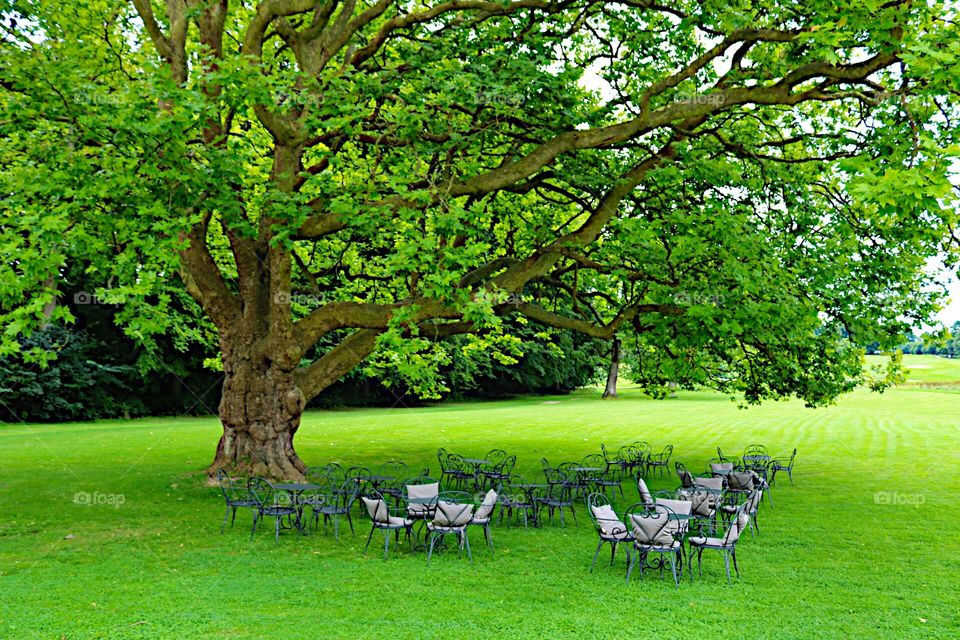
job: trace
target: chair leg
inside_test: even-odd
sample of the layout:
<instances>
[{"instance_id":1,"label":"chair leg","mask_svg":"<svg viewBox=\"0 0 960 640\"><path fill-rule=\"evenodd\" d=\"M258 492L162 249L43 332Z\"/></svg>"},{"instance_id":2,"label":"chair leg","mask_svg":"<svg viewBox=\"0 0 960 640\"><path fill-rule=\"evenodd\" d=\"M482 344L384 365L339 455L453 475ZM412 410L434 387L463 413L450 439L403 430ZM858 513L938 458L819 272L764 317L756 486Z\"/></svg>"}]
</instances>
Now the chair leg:
<instances>
[{"instance_id":1,"label":"chair leg","mask_svg":"<svg viewBox=\"0 0 960 640\"><path fill-rule=\"evenodd\" d=\"M221 528L221 534L223 534L224 533L227 520L229 514L231 510L230 506L227 506L225 512L223 522ZM234 510L234 515L235 513L235 508Z\"/></svg>"},{"instance_id":2,"label":"chair leg","mask_svg":"<svg viewBox=\"0 0 960 640\"><path fill-rule=\"evenodd\" d=\"M489 523L483 526L485 538L490 549L492 551L494 550L494 546L492 540L492 535L489 527Z\"/></svg>"},{"instance_id":3,"label":"chair leg","mask_svg":"<svg viewBox=\"0 0 960 640\"><path fill-rule=\"evenodd\" d=\"M618 543L616 542L612 542L611 545L611 555L610 566L614 566L613 565L615 558L616 551Z\"/></svg>"},{"instance_id":4,"label":"chair leg","mask_svg":"<svg viewBox=\"0 0 960 640\"><path fill-rule=\"evenodd\" d=\"M384 529L385 548L384 553L384 560L387 560L389 547L389 537L390 537L388 529Z\"/></svg>"},{"instance_id":5,"label":"chair leg","mask_svg":"<svg viewBox=\"0 0 960 640\"><path fill-rule=\"evenodd\" d=\"M355 535L354 527L352 521L351 514L350 516L350 512L349 508L346 512L348 523L350 527L351 533L353 535Z\"/></svg>"},{"instance_id":6,"label":"chair leg","mask_svg":"<svg viewBox=\"0 0 960 640\"><path fill-rule=\"evenodd\" d=\"M430 540L427 558L428 565L429 564L434 548L435 543L438 535L434 532L430 532Z\"/></svg>"},{"instance_id":7,"label":"chair leg","mask_svg":"<svg viewBox=\"0 0 960 640\"><path fill-rule=\"evenodd\" d=\"M467 554L470 561L472 562L472 554L469 542L468 531L465 527L462 534L463 538L463 541L466 547Z\"/></svg>"},{"instance_id":8,"label":"chair leg","mask_svg":"<svg viewBox=\"0 0 960 640\"><path fill-rule=\"evenodd\" d=\"M628 557L626 577L626 583L629 584L630 578L634 564L635 560L632 554L631 555L628 549Z\"/></svg>"},{"instance_id":9,"label":"chair leg","mask_svg":"<svg viewBox=\"0 0 960 640\"><path fill-rule=\"evenodd\" d=\"M669 558L670 556L670 560L671 566L676 588L679 588L679 581L677 573L675 554L671 552Z\"/></svg>"},{"instance_id":10,"label":"chair leg","mask_svg":"<svg viewBox=\"0 0 960 640\"><path fill-rule=\"evenodd\" d=\"M594 568L601 548L604 541L600 540L596 549L590 569L590 572L592 572Z\"/></svg>"},{"instance_id":11,"label":"chair leg","mask_svg":"<svg viewBox=\"0 0 960 640\"><path fill-rule=\"evenodd\" d=\"M280 520L282 519L278 516L276 516L275 519L275 544L278 544L279 542Z\"/></svg>"},{"instance_id":12,"label":"chair leg","mask_svg":"<svg viewBox=\"0 0 960 640\"><path fill-rule=\"evenodd\" d=\"M339 520L339 515L335 514L331 517L333 518L333 523L335 538L335 540L339 541L339 532L338 528Z\"/></svg>"},{"instance_id":13,"label":"chair leg","mask_svg":"<svg viewBox=\"0 0 960 640\"><path fill-rule=\"evenodd\" d=\"M365 556L372 539L372 536L375 529L375 527L372 527L368 536L368 539L364 548L363 556L364 555Z\"/></svg>"},{"instance_id":14,"label":"chair leg","mask_svg":"<svg viewBox=\"0 0 960 640\"><path fill-rule=\"evenodd\" d=\"M254 515L253 524L252 526L250 539L252 542L252 540L257 528L259 517L259 512L255 512Z\"/></svg>"},{"instance_id":15,"label":"chair leg","mask_svg":"<svg viewBox=\"0 0 960 640\"><path fill-rule=\"evenodd\" d=\"M788 475L790 482L791 486L793 483L792 474L792 470L793 469L789 468L786 470L788 471Z\"/></svg>"},{"instance_id":16,"label":"chair leg","mask_svg":"<svg viewBox=\"0 0 960 640\"><path fill-rule=\"evenodd\" d=\"M723 552L726 573L728 581L728 585L732 584L729 570L730 568L729 555L725 549Z\"/></svg>"},{"instance_id":17,"label":"chair leg","mask_svg":"<svg viewBox=\"0 0 960 640\"><path fill-rule=\"evenodd\" d=\"M698 572L701 578L702 576L702 558L703 548L701 547L702 548L698 548L698 553L697 557L698 561Z\"/></svg>"},{"instance_id":18,"label":"chair leg","mask_svg":"<svg viewBox=\"0 0 960 640\"><path fill-rule=\"evenodd\" d=\"M733 559L733 563L736 574L736 577L740 578L738 566L736 556L735 547L731 552L732 557Z\"/></svg>"}]
</instances>

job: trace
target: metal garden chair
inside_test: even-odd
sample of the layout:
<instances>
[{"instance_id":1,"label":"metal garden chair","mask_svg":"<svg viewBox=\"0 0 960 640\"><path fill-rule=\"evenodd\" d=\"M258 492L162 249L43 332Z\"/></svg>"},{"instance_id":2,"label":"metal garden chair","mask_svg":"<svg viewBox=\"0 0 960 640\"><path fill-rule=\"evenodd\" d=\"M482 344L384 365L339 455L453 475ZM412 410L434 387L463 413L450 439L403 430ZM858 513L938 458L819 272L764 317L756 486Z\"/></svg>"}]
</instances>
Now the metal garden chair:
<instances>
[{"instance_id":1,"label":"metal garden chair","mask_svg":"<svg viewBox=\"0 0 960 640\"><path fill-rule=\"evenodd\" d=\"M797 449L795 447L789 458L775 458L771 460L771 463L769 468L771 473L769 480L770 484L775 484L776 475L778 471L786 471L788 475L791 484L793 484L792 475L792 471L797 453Z\"/></svg>"},{"instance_id":2,"label":"metal garden chair","mask_svg":"<svg viewBox=\"0 0 960 640\"><path fill-rule=\"evenodd\" d=\"M256 502L253 525L251 531L251 541L256 531L259 521L267 517L273 517L275 521L275 541L279 543L279 534L283 518L287 518L291 523L290 528L293 528L292 522L297 516L298 512L297 507L287 493L277 491L270 482L263 478L256 477L249 479L248 486L250 498Z\"/></svg>"},{"instance_id":3,"label":"metal garden chair","mask_svg":"<svg viewBox=\"0 0 960 640\"><path fill-rule=\"evenodd\" d=\"M665 471L668 476L669 474L669 462L673 452L673 445L667 444L662 451L649 457L647 463L648 471L660 469L661 478L664 474Z\"/></svg>"},{"instance_id":4,"label":"metal garden chair","mask_svg":"<svg viewBox=\"0 0 960 640\"><path fill-rule=\"evenodd\" d=\"M232 529L238 508L245 508L256 509L258 505L257 501L251 496L249 492L244 486L236 484L222 469L218 469L216 474L221 492L225 500L226 508L220 534L224 533L229 514L231 527Z\"/></svg>"},{"instance_id":5,"label":"metal garden chair","mask_svg":"<svg viewBox=\"0 0 960 640\"><path fill-rule=\"evenodd\" d=\"M494 549L490 528L495 510L498 505L499 497L498 492L494 489L489 489L485 495L481 503L477 508L467 526L478 526L483 529L485 539L491 551Z\"/></svg>"},{"instance_id":6,"label":"metal garden chair","mask_svg":"<svg viewBox=\"0 0 960 640\"><path fill-rule=\"evenodd\" d=\"M704 550L714 550L723 553L728 584L731 584L730 569L730 558L732 558L736 575L739 579L739 571L736 556L736 545L744 527L748 526L749 517L744 511L744 507L740 506L735 514L725 532L720 536L696 536L688 538L688 563L691 568L691 581L693 580L692 563L692 556L696 551L699 573L702 578L702 555Z\"/></svg>"},{"instance_id":7,"label":"metal garden chair","mask_svg":"<svg viewBox=\"0 0 960 640\"><path fill-rule=\"evenodd\" d=\"M339 486L330 486L324 493L324 499L316 503L309 503L315 525L319 527L319 519L322 515L325 529L328 522L333 521L335 539L339 540L339 521L341 517L346 517L352 534L356 534L352 523L351 510L357 496L357 484L351 480L343 480Z\"/></svg>"},{"instance_id":8,"label":"metal garden chair","mask_svg":"<svg viewBox=\"0 0 960 640\"><path fill-rule=\"evenodd\" d=\"M466 548L468 557L472 562L472 554L470 549L467 528L473 518L475 506L471 494L461 491L446 491L440 493L437 500L435 513L433 519L427 523L430 539L427 559L429 563L438 540L442 541L447 535L455 535L458 540L458 557L462 556L462 550Z\"/></svg>"},{"instance_id":9,"label":"metal garden chair","mask_svg":"<svg viewBox=\"0 0 960 640\"><path fill-rule=\"evenodd\" d=\"M661 578L665 567L665 558L669 560L676 587L679 587L678 565L682 568L682 550L681 535L675 513L672 509L664 504L658 503L652 506L637 504L627 509L626 518L632 530L634 553L628 567L626 580L629 581L634 566L639 560L640 574L642 578L644 568L660 569ZM657 563L648 563L651 554L657 554Z\"/></svg>"},{"instance_id":10,"label":"metal garden chair","mask_svg":"<svg viewBox=\"0 0 960 640\"><path fill-rule=\"evenodd\" d=\"M625 550L627 557L627 565L629 569L631 561L631 552L630 545L633 541L633 537L624 523L615 512L607 497L600 493L591 493L586 499L589 515L595 527L599 540L590 568L591 573L594 568L601 549L604 544L611 544L611 556L610 565L613 565L618 547L621 543L625 543Z\"/></svg>"},{"instance_id":11,"label":"metal garden chair","mask_svg":"<svg viewBox=\"0 0 960 640\"><path fill-rule=\"evenodd\" d=\"M370 518L372 526L364 551L365 556L375 530L383 531L385 541L384 552L384 561L388 557L390 535L392 531L396 542L399 545L399 532L403 530L408 541L413 544L412 530L413 521L405 516L405 509L390 507L382 494L375 490L370 490L367 495L361 496L362 501Z\"/></svg>"}]
</instances>

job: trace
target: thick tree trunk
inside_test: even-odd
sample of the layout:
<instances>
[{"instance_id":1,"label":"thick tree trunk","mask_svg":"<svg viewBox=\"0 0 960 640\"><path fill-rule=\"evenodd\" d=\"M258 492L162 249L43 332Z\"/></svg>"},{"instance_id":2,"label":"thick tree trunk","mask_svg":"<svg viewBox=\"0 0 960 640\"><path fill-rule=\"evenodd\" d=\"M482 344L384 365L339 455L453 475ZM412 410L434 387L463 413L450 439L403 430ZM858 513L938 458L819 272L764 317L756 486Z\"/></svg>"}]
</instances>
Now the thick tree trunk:
<instances>
[{"instance_id":1,"label":"thick tree trunk","mask_svg":"<svg viewBox=\"0 0 960 640\"><path fill-rule=\"evenodd\" d=\"M224 356L225 378L219 412L223 429L214 460L209 470L223 469L232 474L253 475L282 480L302 480L306 467L295 451L293 442L306 402L294 379L293 372L283 370L267 356L255 357L248 352L236 357Z\"/></svg>"},{"instance_id":2,"label":"thick tree trunk","mask_svg":"<svg viewBox=\"0 0 960 640\"><path fill-rule=\"evenodd\" d=\"M605 389L602 396L604 398L613 397L617 397L617 384L620 360L620 339L614 338L612 345L611 361L608 373Z\"/></svg>"}]
</instances>

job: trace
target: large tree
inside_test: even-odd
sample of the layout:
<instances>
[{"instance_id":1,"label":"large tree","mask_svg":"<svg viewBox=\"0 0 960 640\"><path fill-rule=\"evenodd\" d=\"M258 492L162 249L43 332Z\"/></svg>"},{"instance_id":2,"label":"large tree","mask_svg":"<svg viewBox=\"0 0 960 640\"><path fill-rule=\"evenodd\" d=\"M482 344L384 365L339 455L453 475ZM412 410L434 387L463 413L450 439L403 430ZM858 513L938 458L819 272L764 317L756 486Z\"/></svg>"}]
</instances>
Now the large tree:
<instances>
[{"instance_id":1,"label":"large tree","mask_svg":"<svg viewBox=\"0 0 960 640\"><path fill-rule=\"evenodd\" d=\"M820 405L852 386L860 372L859 343L896 344L907 327L932 315L938 299L926 263L939 254L951 262L955 218L948 174L956 107L958 35L944 3L865 0L850 6L832 2L517 0L510 1L158 0L59 2L23 0L3 10L0 100L4 346L43 322L70 321L68 310L53 306L66 262L83 262L100 298L120 305L127 333L146 343L163 331L186 341L216 334L225 378L220 413L223 429L213 465L278 477L299 477L305 469L292 444L306 402L366 359L371 367L392 367L425 390L432 382L433 338L484 331L486 348L509 348L499 319L505 314L606 339L631 334L644 358L646 384L705 384L743 394L750 401L795 395ZM193 303L209 322L188 323L171 309ZM193 300L174 300L178 274Z\"/></svg>"}]
</instances>

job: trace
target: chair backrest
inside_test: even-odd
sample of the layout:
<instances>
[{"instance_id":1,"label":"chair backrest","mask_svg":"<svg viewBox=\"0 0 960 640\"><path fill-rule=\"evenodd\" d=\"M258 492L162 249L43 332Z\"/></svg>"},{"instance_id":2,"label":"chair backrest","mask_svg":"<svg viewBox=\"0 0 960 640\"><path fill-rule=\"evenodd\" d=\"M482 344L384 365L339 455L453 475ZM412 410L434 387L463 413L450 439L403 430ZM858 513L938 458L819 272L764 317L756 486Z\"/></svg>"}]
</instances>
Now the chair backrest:
<instances>
[{"instance_id":1,"label":"chair backrest","mask_svg":"<svg viewBox=\"0 0 960 640\"><path fill-rule=\"evenodd\" d=\"M601 470L602 473L606 468L606 462L602 454L593 453L595 454L589 454L583 458L581 466L586 467L596 468Z\"/></svg>"},{"instance_id":2,"label":"chair backrest","mask_svg":"<svg viewBox=\"0 0 960 640\"><path fill-rule=\"evenodd\" d=\"M671 526L671 516L674 512L668 507L659 503L651 506L638 504L630 507L627 511L627 522L637 543L649 546L671 546L674 542L674 533L675 527Z\"/></svg>"},{"instance_id":3,"label":"chair backrest","mask_svg":"<svg viewBox=\"0 0 960 640\"><path fill-rule=\"evenodd\" d=\"M516 455L509 455L498 463L496 467L495 466L496 471L502 474L509 475L513 470L516 464L517 459Z\"/></svg>"},{"instance_id":4,"label":"chair backrest","mask_svg":"<svg viewBox=\"0 0 960 640\"><path fill-rule=\"evenodd\" d=\"M553 469L550 464L548 460L544 457L542 457L540 461L541 465L541 466L544 471Z\"/></svg>"},{"instance_id":5,"label":"chair backrest","mask_svg":"<svg viewBox=\"0 0 960 640\"><path fill-rule=\"evenodd\" d=\"M332 500L339 509L349 511L356 499L359 493L358 486L354 480L350 479L346 479L341 482L339 486L334 488L332 492Z\"/></svg>"},{"instance_id":6,"label":"chair backrest","mask_svg":"<svg viewBox=\"0 0 960 640\"><path fill-rule=\"evenodd\" d=\"M475 506L471 494L460 491L445 491L438 494L433 522L437 525L447 527L463 527L472 519Z\"/></svg>"},{"instance_id":7,"label":"chair backrest","mask_svg":"<svg viewBox=\"0 0 960 640\"><path fill-rule=\"evenodd\" d=\"M390 477L397 481L408 477L409 475L408 467L406 463L399 461L392 460L384 463L379 467L378 472L379 475Z\"/></svg>"},{"instance_id":8,"label":"chair backrest","mask_svg":"<svg viewBox=\"0 0 960 640\"><path fill-rule=\"evenodd\" d=\"M641 459L642 454L639 448L632 444L628 444L620 447L617 451L616 455L616 459L622 462L632 463L637 462Z\"/></svg>"},{"instance_id":9,"label":"chair backrest","mask_svg":"<svg viewBox=\"0 0 960 640\"><path fill-rule=\"evenodd\" d=\"M308 467L304 475L309 482L320 485L325 485L335 481L333 473L328 466L324 465L325 466L314 466Z\"/></svg>"},{"instance_id":10,"label":"chair backrest","mask_svg":"<svg viewBox=\"0 0 960 640\"><path fill-rule=\"evenodd\" d=\"M225 500L230 501L237 501L247 498L247 492L243 490L242 486L234 482L232 478L221 469L217 469L216 475L221 492Z\"/></svg>"},{"instance_id":11,"label":"chair backrest","mask_svg":"<svg viewBox=\"0 0 960 640\"><path fill-rule=\"evenodd\" d=\"M337 484L342 483L346 478L346 472L343 466L336 462L330 462L323 467L328 470L328 474Z\"/></svg>"},{"instance_id":12,"label":"chair backrest","mask_svg":"<svg viewBox=\"0 0 960 640\"><path fill-rule=\"evenodd\" d=\"M603 443L601 443L600 446L602 456L606 464L611 464L614 462L614 458L610 456L607 449Z\"/></svg>"},{"instance_id":13,"label":"chair backrest","mask_svg":"<svg viewBox=\"0 0 960 640\"><path fill-rule=\"evenodd\" d=\"M744 503L743 508L745 513L752 516L757 512L762 498L763 490L762 488L754 488L749 495Z\"/></svg>"},{"instance_id":14,"label":"chair backrest","mask_svg":"<svg viewBox=\"0 0 960 640\"><path fill-rule=\"evenodd\" d=\"M448 453L445 448L439 447L437 450L437 458L439 463L442 469Z\"/></svg>"},{"instance_id":15,"label":"chair backrest","mask_svg":"<svg viewBox=\"0 0 960 640\"><path fill-rule=\"evenodd\" d=\"M452 453L447 455L445 462L445 469L449 471L464 471L468 470L469 466L465 461L464 456Z\"/></svg>"},{"instance_id":16,"label":"chair backrest","mask_svg":"<svg viewBox=\"0 0 960 640\"><path fill-rule=\"evenodd\" d=\"M675 468L677 475L680 480L682 488L694 487L694 477L681 462L675 462Z\"/></svg>"},{"instance_id":17,"label":"chair backrest","mask_svg":"<svg viewBox=\"0 0 960 640\"><path fill-rule=\"evenodd\" d=\"M290 499L284 499L288 494L280 494L267 479L259 477L253 477L249 479L247 486L250 496L261 508L265 507L278 506L292 502Z\"/></svg>"},{"instance_id":18,"label":"chair backrest","mask_svg":"<svg viewBox=\"0 0 960 640\"><path fill-rule=\"evenodd\" d=\"M652 506L654 502L653 498L641 474L638 473L636 479L639 494L641 501L641 503L647 506Z\"/></svg>"},{"instance_id":19,"label":"chair backrest","mask_svg":"<svg viewBox=\"0 0 960 640\"><path fill-rule=\"evenodd\" d=\"M632 446L639 450L643 456L648 457L652 454L652 447L650 443L646 441L639 441L632 443L631 447Z\"/></svg>"},{"instance_id":20,"label":"chair backrest","mask_svg":"<svg viewBox=\"0 0 960 640\"><path fill-rule=\"evenodd\" d=\"M717 453L717 458L721 461L731 461L731 459L724 455L719 445L716 449Z\"/></svg>"},{"instance_id":21,"label":"chair backrest","mask_svg":"<svg viewBox=\"0 0 960 640\"><path fill-rule=\"evenodd\" d=\"M348 468L345 474L347 480L352 480L358 484L367 482L370 477L374 475L370 468L359 466L353 466Z\"/></svg>"},{"instance_id":22,"label":"chair backrest","mask_svg":"<svg viewBox=\"0 0 960 640\"><path fill-rule=\"evenodd\" d=\"M797 448L794 448L789 460L787 467L793 468L792 467L797 454Z\"/></svg>"},{"instance_id":23,"label":"chair backrest","mask_svg":"<svg viewBox=\"0 0 960 640\"><path fill-rule=\"evenodd\" d=\"M663 449L660 454L661 461L665 464L668 464L673 452L673 445L668 443Z\"/></svg>"},{"instance_id":24,"label":"chair backrest","mask_svg":"<svg viewBox=\"0 0 960 640\"><path fill-rule=\"evenodd\" d=\"M755 456L763 456L770 457L767 449L764 445L758 444L751 444L746 447L743 455L744 457Z\"/></svg>"},{"instance_id":25,"label":"chair backrest","mask_svg":"<svg viewBox=\"0 0 960 640\"><path fill-rule=\"evenodd\" d=\"M495 466L505 459L507 457L507 453L504 450L495 448L490 450L484 457L490 464L490 466Z\"/></svg>"}]
</instances>

